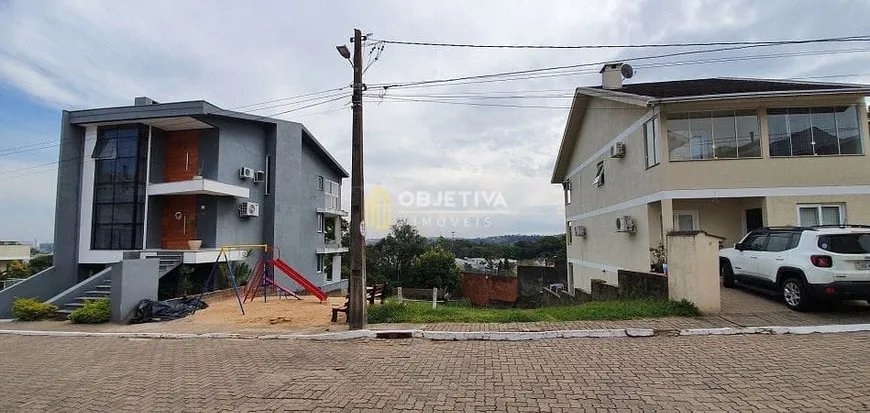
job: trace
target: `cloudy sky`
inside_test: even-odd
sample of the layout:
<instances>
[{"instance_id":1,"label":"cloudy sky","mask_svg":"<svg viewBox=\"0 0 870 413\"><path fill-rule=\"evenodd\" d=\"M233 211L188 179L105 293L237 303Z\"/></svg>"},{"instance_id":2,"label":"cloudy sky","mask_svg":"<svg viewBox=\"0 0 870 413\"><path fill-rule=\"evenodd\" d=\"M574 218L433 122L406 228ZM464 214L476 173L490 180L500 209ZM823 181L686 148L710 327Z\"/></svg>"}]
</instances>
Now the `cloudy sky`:
<instances>
[{"instance_id":1,"label":"cloudy sky","mask_svg":"<svg viewBox=\"0 0 870 413\"><path fill-rule=\"evenodd\" d=\"M131 104L134 96L148 96L160 101L204 99L226 109L345 86L351 82L351 67L335 52L335 45L347 43L355 26L377 39L488 44L615 44L796 39L870 34L870 2L800 1L638 1L634 2L392 1L345 2L235 1L0 1L0 239L52 240L60 110ZM600 84L596 66L555 76L386 90L371 87L365 109L366 190L382 188L396 200L423 191L434 201L441 194L469 191L483 200L455 206L420 226L423 234L467 237L514 233L554 233L562 231L563 210L560 188L548 183L574 87ZM867 42L767 48L638 61L633 82L717 76L742 76L870 83ZM378 60L369 67L365 80L370 85L407 82L621 59L691 49L511 50L418 47L385 44ZM335 93L278 102L286 105L254 112L263 115L298 108L279 117L304 123L349 170L351 115L345 98L321 104ZM349 183L344 188L345 205L349 205ZM404 212L396 202L393 218Z\"/></svg>"}]
</instances>

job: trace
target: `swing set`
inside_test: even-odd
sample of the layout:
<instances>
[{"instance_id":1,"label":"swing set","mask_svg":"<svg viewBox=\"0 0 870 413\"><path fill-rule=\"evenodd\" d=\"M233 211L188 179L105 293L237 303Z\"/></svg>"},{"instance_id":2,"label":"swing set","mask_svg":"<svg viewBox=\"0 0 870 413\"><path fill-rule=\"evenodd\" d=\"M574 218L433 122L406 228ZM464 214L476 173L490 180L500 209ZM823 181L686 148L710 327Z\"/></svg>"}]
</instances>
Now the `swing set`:
<instances>
[{"instance_id":1,"label":"swing set","mask_svg":"<svg viewBox=\"0 0 870 413\"><path fill-rule=\"evenodd\" d=\"M246 245L232 245L222 246L207 279L203 285L199 299L201 300L208 287L213 281L219 265L223 264L231 281L242 315L245 315L244 303L254 300L262 286L264 302L267 298L269 286L291 297L302 300L296 293L274 281L275 268L279 269L292 280L308 291L323 303L328 299L325 293L281 259L279 249L265 244L248 244ZM255 250L261 250L260 255L255 265L250 279L244 291L244 299L240 291L229 258L229 252L240 250Z\"/></svg>"}]
</instances>

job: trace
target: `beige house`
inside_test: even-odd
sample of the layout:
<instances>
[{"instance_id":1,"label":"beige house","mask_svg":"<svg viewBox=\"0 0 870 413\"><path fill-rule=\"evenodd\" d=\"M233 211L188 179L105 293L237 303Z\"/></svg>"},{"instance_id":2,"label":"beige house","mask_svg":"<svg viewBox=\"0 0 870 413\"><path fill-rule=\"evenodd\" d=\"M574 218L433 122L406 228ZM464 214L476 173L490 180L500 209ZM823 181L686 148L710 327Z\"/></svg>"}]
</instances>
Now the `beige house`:
<instances>
[{"instance_id":1,"label":"beige house","mask_svg":"<svg viewBox=\"0 0 870 413\"><path fill-rule=\"evenodd\" d=\"M870 163L865 155L869 146L866 95L870 94L870 86L753 79L718 78L650 83L623 84L623 64L617 63L602 68L602 87L577 87L551 181L564 186L565 196L567 250L569 278L574 287L589 292L591 279L602 279L615 285L617 269L651 270L651 249L663 244L667 233L673 230L702 230L725 239L723 245L730 246L748 231L761 226L870 223Z\"/></svg>"},{"instance_id":2,"label":"beige house","mask_svg":"<svg viewBox=\"0 0 870 413\"><path fill-rule=\"evenodd\" d=\"M15 261L28 261L30 258L30 246L22 244L23 243L12 241L0 241L0 273L5 272L9 263Z\"/></svg>"}]
</instances>

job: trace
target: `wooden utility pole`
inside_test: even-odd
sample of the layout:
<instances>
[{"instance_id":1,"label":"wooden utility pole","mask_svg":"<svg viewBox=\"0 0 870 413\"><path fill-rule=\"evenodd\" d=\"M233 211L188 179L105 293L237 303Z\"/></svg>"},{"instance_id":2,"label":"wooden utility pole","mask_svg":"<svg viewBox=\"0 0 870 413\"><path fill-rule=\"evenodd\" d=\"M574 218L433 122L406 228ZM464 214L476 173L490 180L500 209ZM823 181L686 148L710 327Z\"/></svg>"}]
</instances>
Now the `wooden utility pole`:
<instances>
[{"instance_id":1,"label":"wooden utility pole","mask_svg":"<svg viewBox=\"0 0 870 413\"><path fill-rule=\"evenodd\" d=\"M348 318L350 330L364 328L366 321L366 305L365 244L364 200L363 195L364 190L363 167L363 127L362 94L364 87L362 80L363 69L362 49L363 37L359 29L355 29L352 41L354 49L352 66L354 73L352 104L352 141L351 200L350 223L351 243L350 247L351 261L351 271L349 283L349 306Z\"/></svg>"}]
</instances>

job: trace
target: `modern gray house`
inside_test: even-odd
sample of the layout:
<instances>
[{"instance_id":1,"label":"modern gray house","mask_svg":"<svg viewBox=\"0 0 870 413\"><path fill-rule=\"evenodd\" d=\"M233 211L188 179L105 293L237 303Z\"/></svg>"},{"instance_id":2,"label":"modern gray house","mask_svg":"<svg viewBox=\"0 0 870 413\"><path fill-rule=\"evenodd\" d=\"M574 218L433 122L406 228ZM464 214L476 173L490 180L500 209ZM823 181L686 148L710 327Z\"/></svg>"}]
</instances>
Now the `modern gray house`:
<instances>
[{"instance_id":1,"label":"modern gray house","mask_svg":"<svg viewBox=\"0 0 870 413\"><path fill-rule=\"evenodd\" d=\"M341 253L348 251L340 243L340 218L348 214L341 207L341 182L349 174L302 124L221 109L205 101L161 103L140 96L132 106L63 111L56 208L54 267L0 292L0 318L7 318L13 297L36 297L62 306L100 283L107 289L126 289L125 297L132 287L119 285L109 268L123 260L143 260L154 263L156 280L182 264L213 264L221 246L243 244L266 244L277 247L282 259L316 286L325 287L340 283ZM326 242L325 221L335 220L333 241ZM298 287L289 278L275 275L275 281L291 289ZM230 260L244 260L245 249L230 251ZM331 275L324 271L326 261L331 260Z\"/></svg>"}]
</instances>

